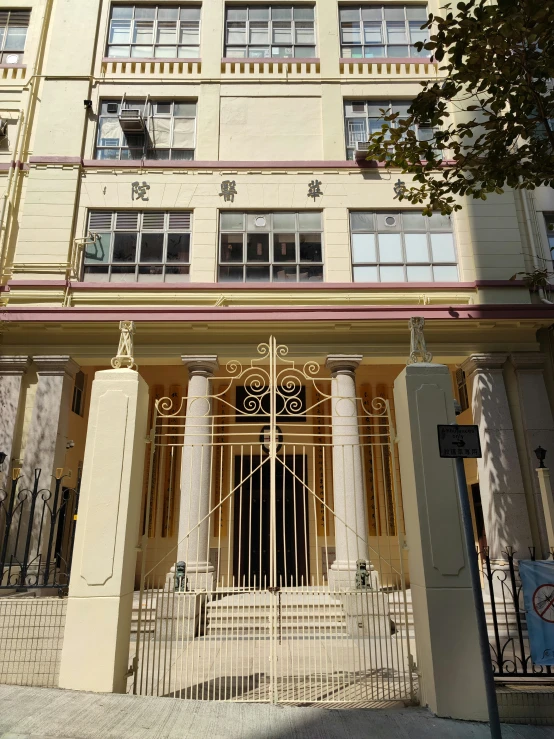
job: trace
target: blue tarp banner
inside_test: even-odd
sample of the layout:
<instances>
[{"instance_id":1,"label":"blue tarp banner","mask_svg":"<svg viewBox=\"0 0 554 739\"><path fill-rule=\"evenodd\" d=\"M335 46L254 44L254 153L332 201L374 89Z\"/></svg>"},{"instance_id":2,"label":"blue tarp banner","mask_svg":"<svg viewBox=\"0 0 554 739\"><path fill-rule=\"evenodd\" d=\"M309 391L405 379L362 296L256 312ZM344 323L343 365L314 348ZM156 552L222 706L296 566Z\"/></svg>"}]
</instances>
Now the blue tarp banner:
<instances>
[{"instance_id":1,"label":"blue tarp banner","mask_svg":"<svg viewBox=\"0 0 554 739\"><path fill-rule=\"evenodd\" d=\"M524 603L529 636L532 662L537 665L554 665L554 561L544 561L519 560L519 571L523 588Z\"/></svg>"}]
</instances>

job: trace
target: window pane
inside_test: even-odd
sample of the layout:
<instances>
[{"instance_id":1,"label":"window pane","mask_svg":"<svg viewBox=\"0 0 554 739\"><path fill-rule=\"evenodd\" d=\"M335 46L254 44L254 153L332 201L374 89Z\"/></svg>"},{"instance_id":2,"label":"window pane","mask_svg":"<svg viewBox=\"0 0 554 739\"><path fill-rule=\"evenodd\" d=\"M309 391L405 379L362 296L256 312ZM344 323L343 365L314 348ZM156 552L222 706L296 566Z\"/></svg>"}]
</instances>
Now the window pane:
<instances>
[{"instance_id":1,"label":"window pane","mask_svg":"<svg viewBox=\"0 0 554 739\"><path fill-rule=\"evenodd\" d=\"M409 282L429 282L433 281L433 278L431 266L407 266L407 278Z\"/></svg>"},{"instance_id":2,"label":"window pane","mask_svg":"<svg viewBox=\"0 0 554 739\"><path fill-rule=\"evenodd\" d=\"M114 239L113 262L134 262L136 258L136 251L137 233L114 233Z\"/></svg>"},{"instance_id":3,"label":"window pane","mask_svg":"<svg viewBox=\"0 0 554 739\"><path fill-rule=\"evenodd\" d=\"M172 146L178 148L194 148L195 128L195 120L192 118L174 119L174 130Z\"/></svg>"},{"instance_id":4,"label":"window pane","mask_svg":"<svg viewBox=\"0 0 554 739\"><path fill-rule=\"evenodd\" d=\"M303 265L299 267L299 282L304 282L308 281L313 282L321 282L323 279L323 266L307 266Z\"/></svg>"},{"instance_id":5,"label":"window pane","mask_svg":"<svg viewBox=\"0 0 554 739\"><path fill-rule=\"evenodd\" d=\"M167 255L167 262L189 262L190 258L190 234L179 234L171 233L168 234Z\"/></svg>"},{"instance_id":6,"label":"window pane","mask_svg":"<svg viewBox=\"0 0 554 739\"><path fill-rule=\"evenodd\" d=\"M271 16L273 20L292 20L292 7L282 7L276 6L271 9Z\"/></svg>"},{"instance_id":7,"label":"window pane","mask_svg":"<svg viewBox=\"0 0 554 739\"><path fill-rule=\"evenodd\" d=\"M431 244L433 260L435 262L455 262L456 260L452 233L433 233L431 236Z\"/></svg>"},{"instance_id":8,"label":"window pane","mask_svg":"<svg viewBox=\"0 0 554 739\"><path fill-rule=\"evenodd\" d=\"M135 19L146 20L155 20L156 9L155 7L141 6L137 6L135 9Z\"/></svg>"},{"instance_id":9,"label":"window pane","mask_svg":"<svg viewBox=\"0 0 554 739\"><path fill-rule=\"evenodd\" d=\"M295 213L274 213L273 216L273 225L275 229L284 230L289 230L287 229L295 230Z\"/></svg>"},{"instance_id":10,"label":"window pane","mask_svg":"<svg viewBox=\"0 0 554 739\"><path fill-rule=\"evenodd\" d=\"M191 59L199 57L199 46L184 47L182 46L177 48L177 54L178 58L186 58Z\"/></svg>"},{"instance_id":11,"label":"window pane","mask_svg":"<svg viewBox=\"0 0 554 739\"><path fill-rule=\"evenodd\" d=\"M181 23L179 33L179 37L178 41L182 44L187 44L191 45L199 43L199 28L198 24L194 23Z\"/></svg>"},{"instance_id":12,"label":"window pane","mask_svg":"<svg viewBox=\"0 0 554 739\"><path fill-rule=\"evenodd\" d=\"M295 49L295 54L296 58L315 58L315 46L304 46L298 47L298 45Z\"/></svg>"},{"instance_id":13,"label":"window pane","mask_svg":"<svg viewBox=\"0 0 554 739\"><path fill-rule=\"evenodd\" d=\"M412 43L419 41L426 41L429 36L429 31L420 29L420 22L413 22L409 24L410 32L410 39Z\"/></svg>"},{"instance_id":14,"label":"window pane","mask_svg":"<svg viewBox=\"0 0 554 739\"><path fill-rule=\"evenodd\" d=\"M249 43L258 44L264 44L269 43L269 29L267 23L256 23L250 22L250 36Z\"/></svg>"},{"instance_id":15,"label":"window pane","mask_svg":"<svg viewBox=\"0 0 554 739\"><path fill-rule=\"evenodd\" d=\"M303 22L295 22L295 37L296 43L305 44L315 44L315 33L313 23Z\"/></svg>"},{"instance_id":16,"label":"window pane","mask_svg":"<svg viewBox=\"0 0 554 739\"><path fill-rule=\"evenodd\" d=\"M321 230L321 212L300 212L299 215L299 228L302 230L310 229Z\"/></svg>"},{"instance_id":17,"label":"window pane","mask_svg":"<svg viewBox=\"0 0 554 739\"><path fill-rule=\"evenodd\" d=\"M112 21L110 27L109 44L122 44L129 43L130 37L131 21Z\"/></svg>"},{"instance_id":18,"label":"window pane","mask_svg":"<svg viewBox=\"0 0 554 739\"><path fill-rule=\"evenodd\" d=\"M288 44L292 43L292 29L290 23L280 22L273 22L273 43L280 44Z\"/></svg>"},{"instance_id":19,"label":"window pane","mask_svg":"<svg viewBox=\"0 0 554 739\"><path fill-rule=\"evenodd\" d=\"M158 20L163 21L170 21L177 20L179 15L179 8L166 8L158 7Z\"/></svg>"},{"instance_id":20,"label":"window pane","mask_svg":"<svg viewBox=\"0 0 554 739\"><path fill-rule=\"evenodd\" d=\"M270 266L262 267L250 267L250 266L246 268L246 282L269 282L270 278Z\"/></svg>"},{"instance_id":21,"label":"window pane","mask_svg":"<svg viewBox=\"0 0 554 739\"><path fill-rule=\"evenodd\" d=\"M163 253L164 237L163 233L155 234L143 233L141 237L140 260L142 262L159 262L163 261Z\"/></svg>"},{"instance_id":22,"label":"window pane","mask_svg":"<svg viewBox=\"0 0 554 739\"><path fill-rule=\"evenodd\" d=\"M382 12L381 7L366 7L362 8L361 14L362 16L362 20L377 21L382 19Z\"/></svg>"},{"instance_id":23,"label":"window pane","mask_svg":"<svg viewBox=\"0 0 554 739\"><path fill-rule=\"evenodd\" d=\"M435 281L440 282L458 282L459 280L458 270L456 266L434 266L433 269L434 277Z\"/></svg>"},{"instance_id":24,"label":"window pane","mask_svg":"<svg viewBox=\"0 0 554 739\"><path fill-rule=\"evenodd\" d=\"M296 255L295 234L288 234L276 233L274 236L274 243L273 262L296 262Z\"/></svg>"},{"instance_id":25,"label":"window pane","mask_svg":"<svg viewBox=\"0 0 554 739\"><path fill-rule=\"evenodd\" d=\"M353 268L353 278L355 282L379 282L378 272L378 268L376 267L365 266L361 267L358 266Z\"/></svg>"},{"instance_id":26,"label":"window pane","mask_svg":"<svg viewBox=\"0 0 554 739\"><path fill-rule=\"evenodd\" d=\"M404 6L385 6L384 11L384 16L387 21L404 21Z\"/></svg>"},{"instance_id":27,"label":"window pane","mask_svg":"<svg viewBox=\"0 0 554 739\"><path fill-rule=\"evenodd\" d=\"M431 231L444 230L451 231L452 227L451 217L447 215L444 216L439 213L435 213L428 219L429 226Z\"/></svg>"},{"instance_id":28,"label":"window pane","mask_svg":"<svg viewBox=\"0 0 554 739\"><path fill-rule=\"evenodd\" d=\"M360 22L354 22L350 23L344 22L341 24L342 40L343 43L361 43Z\"/></svg>"},{"instance_id":29,"label":"window pane","mask_svg":"<svg viewBox=\"0 0 554 739\"><path fill-rule=\"evenodd\" d=\"M88 244L85 248L85 264L100 264L109 262L111 238L111 233L99 233L97 239L94 244Z\"/></svg>"},{"instance_id":30,"label":"window pane","mask_svg":"<svg viewBox=\"0 0 554 739\"><path fill-rule=\"evenodd\" d=\"M269 234L259 233L247 235L247 262L269 262Z\"/></svg>"},{"instance_id":31,"label":"window pane","mask_svg":"<svg viewBox=\"0 0 554 739\"><path fill-rule=\"evenodd\" d=\"M181 8L180 16L181 20L190 21L199 21L201 16L201 11L200 7L192 7L190 8Z\"/></svg>"},{"instance_id":32,"label":"window pane","mask_svg":"<svg viewBox=\"0 0 554 739\"><path fill-rule=\"evenodd\" d=\"M408 20L416 21L420 21L420 25L427 20L428 16L426 6L407 6L406 13Z\"/></svg>"},{"instance_id":33,"label":"window pane","mask_svg":"<svg viewBox=\"0 0 554 739\"><path fill-rule=\"evenodd\" d=\"M297 266L291 267L278 266L273 268L273 281L280 282L297 282Z\"/></svg>"},{"instance_id":34,"label":"window pane","mask_svg":"<svg viewBox=\"0 0 554 739\"><path fill-rule=\"evenodd\" d=\"M375 43L380 44L383 42L382 35L382 23L378 22L379 23L370 22L372 23L364 23L364 39L365 43Z\"/></svg>"},{"instance_id":35,"label":"window pane","mask_svg":"<svg viewBox=\"0 0 554 739\"><path fill-rule=\"evenodd\" d=\"M102 117L100 119L98 131L98 144L101 146L119 146L122 139L122 133L118 118L112 117Z\"/></svg>"},{"instance_id":36,"label":"window pane","mask_svg":"<svg viewBox=\"0 0 554 739\"><path fill-rule=\"evenodd\" d=\"M112 8L112 19L132 19L133 15L133 6L117 6Z\"/></svg>"},{"instance_id":37,"label":"window pane","mask_svg":"<svg viewBox=\"0 0 554 739\"><path fill-rule=\"evenodd\" d=\"M244 273L243 272L243 267L220 267L219 274L219 280L225 282L242 282Z\"/></svg>"},{"instance_id":38,"label":"window pane","mask_svg":"<svg viewBox=\"0 0 554 739\"><path fill-rule=\"evenodd\" d=\"M375 239L375 235L373 233L365 234L358 234L354 233L352 236L352 263L377 262Z\"/></svg>"},{"instance_id":39,"label":"window pane","mask_svg":"<svg viewBox=\"0 0 554 739\"><path fill-rule=\"evenodd\" d=\"M401 235L393 233L389 234L378 233L379 253L379 261L384 262L403 262L402 248L401 243Z\"/></svg>"},{"instance_id":40,"label":"window pane","mask_svg":"<svg viewBox=\"0 0 554 739\"><path fill-rule=\"evenodd\" d=\"M154 55L153 51L153 47L141 46L132 46L131 49L131 58L152 58Z\"/></svg>"},{"instance_id":41,"label":"window pane","mask_svg":"<svg viewBox=\"0 0 554 739\"><path fill-rule=\"evenodd\" d=\"M408 262L430 262L429 257L427 241L427 235L423 233L419 234L411 233L407 233L405 236L406 260Z\"/></svg>"},{"instance_id":42,"label":"window pane","mask_svg":"<svg viewBox=\"0 0 554 739\"><path fill-rule=\"evenodd\" d=\"M150 137L151 146L154 148L169 148L171 141L171 118L165 118L157 117L148 119L148 129Z\"/></svg>"},{"instance_id":43,"label":"window pane","mask_svg":"<svg viewBox=\"0 0 554 739\"><path fill-rule=\"evenodd\" d=\"M221 234L221 256L220 258L221 262L243 262L243 238L242 234Z\"/></svg>"},{"instance_id":44,"label":"window pane","mask_svg":"<svg viewBox=\"0 0 554 739\"><path fill-rule=\"evenodd\" d=\"M153 23L149 22L137 22L134 27L133 42L140 44L151 44L153 41Z\"/></svg>"},{"instance_id":45,"label":"window pane","mask_svg":"<svg viewBox=\"0 0 554 739\"><path fill-rule=\"evenodd\" d=\"M380 266L380 277L382 282L405 282L404 267Z\"/></svg>"},{"instance_id":46,"label":"window pane","mask_svg":"<svg viewBox=\"0 0 554 739\"><path fill-rule=\"evenodd\" d=\"M389 44L399 44L407 42L407 38L405 24L404 22L387 22L386 26L387 28L387 40Z\"/></svg>"},{"instance_id":47,"label":"window pane","mask_svg":"<svg viewBox=\"0 0 554 739\"><path fill-rule=\"evenodd\" d=\"M4 49L14 51L22 51L24 50L27 31L27 27L9 26L7 31Z\"/></svg>"},{"instance_id":48,"label":"window pane","mask_svg":"<svg viewBox=\"0 0 554 739\"><path fill-rule=\"evenodd\" d=\"M300 234L299 240L300 242L300 262L322 262L321 234Z\"/></svg>"},{"instance_id":49,"label":"window pane","mask_svg":"<svg viewBox=\"0 0 554 739\"><path fill-rule=\"evenodd\" d=\"M248 16L250 21L269 20L270 15L269 11L269 7L248 7Z\"/></svg>"},{"instance_id":50,"label":"window pane","mask_svg":"<svg viewBox=\"0 0 554 739\"><path fill-rule=\"evenodd\" d=\"M360 21L360 11L356 8L340 8L340 19L341 23L352 21Z\"/></svg>"},{"instance_id":51,"label":"window pane","mask_svg":"<svg viewBox=\"0 0 554 739\"><path fill-rule=\"evenodd\" d=\"M377 226L378 230L400 231L400 219L398 213L390 212L381 212L377 214Z\"/></svg>"},{"instance_id":52,"label":"window pane","mask_svg":"<svg viewBox=\"0 0 554 739\"><path fill-rule=\"evenodd\" d=\"M352 230L374 231L374 214L370 212L351 212L351 226Z\"/></svg>"},{"instance_id":53,"label":"window pane","mask_svg":"<svg viewBox=\"0 0 554 739\"><path fill-rule=\"evenodd\" d=\"M221 230L241 230L244 226L244 214L230 211L222 212L220 217L221 219Z\"/></svg>"},{"instance_id":54,"label":"window pane","mask_svg":"<svg viewBox=\"0 0 554 739\"><path fill-rule=\"evenodd\" d=\"M246 23L227 23L227 44L246 44Z\"/></svg>"},{"instance_id":55,"label":"window pane","mask_svg":"<svg viewBox=\"0 0 554 739\"><path fill-rule=\"evenodd\" d=\"M303 20L314 20L314 7L306 7L298 6L294 8L294 21Z\"/></svg>"},{"instance_id":56,"label":"window pane","mask_svg":"<svg viewBox=\"0 0 554 739\"><path fill-rule=\"evenodd\" d=\"M402 215L403 226L406 231L425 231L428 218L422 215L421 212L413 211L404 211Z\"/></svg>"},{"instance_id":57,"label":"window pane","mask_svg":"<svg viewBox=\"0 0 554 739\"><path fill-rule=\"evenodd\" d=\"M248 213L247 216L247 229L254 231L269 231L271 223L271 218L270 214L256 213Z\"/></svg>"},{"instance_id":58,"label":"window pane","mask_svg":"<svg viewBox=\"0 0 554 739\"><path fill-rule=\"evenodd\" d=\"M174 46L164 46L158 45L154 47L154 58L176 58L177 54L176 47Z\"/></svg>"}]
</instances>

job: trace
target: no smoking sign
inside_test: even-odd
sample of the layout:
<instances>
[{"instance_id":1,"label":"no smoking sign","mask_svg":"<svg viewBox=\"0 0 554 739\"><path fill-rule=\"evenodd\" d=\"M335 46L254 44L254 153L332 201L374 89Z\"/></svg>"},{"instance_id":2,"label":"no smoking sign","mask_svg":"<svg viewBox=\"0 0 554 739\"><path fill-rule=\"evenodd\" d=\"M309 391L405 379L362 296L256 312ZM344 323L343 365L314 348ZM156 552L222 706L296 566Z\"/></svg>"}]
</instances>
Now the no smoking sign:
<instances>
[{"instance_id":1,"label":"no smoking sign","mask_svg":"<svg viewBox=\"0 0 554 739\"><path fill-rule=\"evenodd\" d=\"M550 623L554 623L554 584L549 583L538 586L533 595L533 609L541 619Z\"/></svg>"}]
</instances>

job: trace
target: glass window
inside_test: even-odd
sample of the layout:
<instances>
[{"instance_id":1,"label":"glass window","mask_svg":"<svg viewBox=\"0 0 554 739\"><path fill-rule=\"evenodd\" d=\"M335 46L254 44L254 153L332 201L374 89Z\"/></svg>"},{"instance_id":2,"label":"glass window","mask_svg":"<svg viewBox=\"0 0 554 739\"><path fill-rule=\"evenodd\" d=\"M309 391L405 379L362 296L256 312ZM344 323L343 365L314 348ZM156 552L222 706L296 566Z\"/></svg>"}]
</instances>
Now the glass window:
<instances>
[{"instance_id":1,"label":"glass window","mask_svg":"<svg viewBox=\"0 0 554 739\"><path fill-rule=\"evenodd\" d=\"M434 215L430 218L422 216L419 211L404 211L391 212L376 211L350 212L353 282L459 282L457 262L451 219L446 216Z\"/></svg>"},{"instance_id":2,"label":"glass window","mask_svg":"<svg viewBox=\"0 0 554 739\"><path fill-rule=\"evenodd\" d=\"M151 101L126 99L123 104L119 101L101 100L95 159L113 159L190 160L194 159L196 123L196 103L181 101ZM121 117L122 105L124 110L137 110L143 125L143 133L125 133L125 123Z\"/></svg>"},{"instance_id":3,"label":"glass window","mask_svg":"<svg viewBox=\"0 0 554 739\"><path fill-rule=\"evenodd\" d=\"M183 6L163 7L155 5L147 6L116 6L112 7L108 37L107 57L114 58L199 58L200 21L200 6Z\"/></svg>"},{"instance_id":4,"label":"glass window","mask_svg":"<svg viewBox=\"0 0 554 739\"><path fill-rule=\"evenodd\" d=\"M220 214L219 282L243 282L262 281L282 282L323 281L323 240L321 211L265 213L248 213L225 211Z\"/></svg>"},{"instance_id":5,"label":"glass window","mask_svg":"<svg viewBox=\"0 0 554 739\"><path fill-rule=\"evenodd\" d=\"M413 45L417 42L429 39L429 30L422 30L421 26L427 21L427 8L424 4L420 6L384 5L373 5L340 9L341 54L342 58L393 58L430 57L430 52L424 49L419 53Z\"/></svg>"},{"instance_id":6,"label":"glass window","mask_svg":"<svg viewBox=\"0 0 554 739\"><path fill-rule=\"evenodd\" d=\"M136 281L149 282L189 282L190 258L191 213L187 211L118 211L91 211L89 215L88 230L97 236L95 242L85 247L83 281L120 282Z\"/></svg>"},{"instance_id":7,"label":"glass window","mask_svg":"<svg viewBox=\"0 0 554 739\"><path fill-rule=\"evenodd\" d=\"M231 58L267 58L272 57L289 58L293 57L306 58L315 58L315 31L314 8L303 6L250 6L243 8L228 7L226 11L225 46L225 56Z\"/></svg>"},{"instance_id":8,"label":"glass window","mask_svg":"<svg viewBox=\"0 0 554 739\"><path fill-rule=\"evenodd\" d=\"M382 126L385 122L383 112L397 113L404 118L408 116L408 110L412 101L394 100L370 100L366 101L345 101L345 128L347 159L355 159L357 144L367 142L370 135L381 131ZM426 125L416 125L415 129L418 141L433 139L434 129ZM394 127L397 121L388 124Z\"/></svg>"},{"instance_id":9,"label":"glass window","mask_svg":"<svg viewBox=\"0 0 554 739\"><path fill-rule=\"evenodd\" d=\"M548 214L544 214L546 234L547 236L547 241L550 253L551 258L554 258L554 213L552 214L546 213Z\"/></svg>"},{"instance_id":10,"label":"glass window","mask_svg":"<svg viewBox=\"0 0 554 739\"><path fill-rule=\"evenodd\" d=\"M0 10L0 63L5 64L21 64L23 61L23 53L25 46L31 11L13 10Z\"/></svg>"}]
</instances>

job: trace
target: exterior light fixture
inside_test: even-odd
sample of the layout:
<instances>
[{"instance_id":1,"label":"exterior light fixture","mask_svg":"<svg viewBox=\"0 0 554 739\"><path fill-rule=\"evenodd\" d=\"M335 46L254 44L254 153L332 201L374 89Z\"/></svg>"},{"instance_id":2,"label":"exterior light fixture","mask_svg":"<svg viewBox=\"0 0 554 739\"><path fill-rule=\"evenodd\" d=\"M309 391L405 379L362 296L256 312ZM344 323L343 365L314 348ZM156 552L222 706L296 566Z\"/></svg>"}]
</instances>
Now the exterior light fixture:
<instances>
[{"instance_id":1,"label":"exterior light fixture","mask_svg":"<svg viewBox=\"0 0 554 739\"><path fill-rule=\"evenodd\" d=\"M547 452L547 451L540 446L538 446L534 451L535 454L539 463L539 468L545 468L545 466L544 462Z\"/></svg>"},{"instance_id":2,"label":"exterior light fixture","mask_svg":"<svg viewBox=\"0 0 554 739\"><path fill-rule=\"evenodd\" d=\"M83 101L85 109L90 110L88 109L92 109L92 100L88 99L86 99Z\"/></svg>"}]
</instances>

